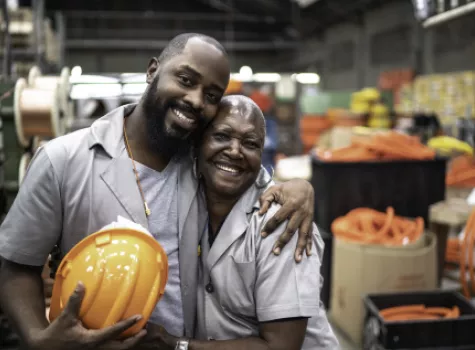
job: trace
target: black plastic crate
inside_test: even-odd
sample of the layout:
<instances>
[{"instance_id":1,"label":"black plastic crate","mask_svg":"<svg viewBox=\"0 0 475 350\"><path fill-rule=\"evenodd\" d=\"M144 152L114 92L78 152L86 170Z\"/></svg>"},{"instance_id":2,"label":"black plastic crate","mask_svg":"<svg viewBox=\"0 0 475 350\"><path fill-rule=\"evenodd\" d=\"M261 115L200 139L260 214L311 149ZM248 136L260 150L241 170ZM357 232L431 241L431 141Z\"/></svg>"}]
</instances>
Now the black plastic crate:
<instances>
[{"instance_id":1,"label":"black plastic crate","mask_svg":"<svg viewBox=\"0 0 475 350\"><path fill-rule=\"evenodd\" d=\"M370 207L376 210L385 211L388 206L392 206L397 215L409 217L423 217L427 223L429 209L430 205L445 199L446 158L423 161L386 161L351 163L345 162L324 162L312 157L312 177L311 181L315 192L315 221L323 229L330 232L333 220L348 213L349 211L359 207Z\"/></svg>"},{"instance_id":2,"label":"black plastic crate","mask_svg":"<svg viewBox=\"0 0 475 350\"><path fill-rule=\"evenodd\" d=\"M364 349L373 350L433 349L438 350L446 349L456 350L475 349L475 307L459 293L451 291L428 291L418 292L375 294L369 295L364 298L364 302L366 309L364 332ZM391 307L402 306L412 304L423 304L427 306L448 307L458 306L460 310L460 317L456 319L427 320L413 321L385 322L379 314L380 310Z\"/></svg>"}]
</instances>

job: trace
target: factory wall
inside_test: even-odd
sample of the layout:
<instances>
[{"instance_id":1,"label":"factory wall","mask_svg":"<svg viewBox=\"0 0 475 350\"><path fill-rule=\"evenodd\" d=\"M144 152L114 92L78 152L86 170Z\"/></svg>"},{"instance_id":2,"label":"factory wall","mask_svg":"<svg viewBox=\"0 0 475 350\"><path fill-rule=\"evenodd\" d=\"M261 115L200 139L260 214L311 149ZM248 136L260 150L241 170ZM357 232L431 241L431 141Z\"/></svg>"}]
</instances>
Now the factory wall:
<instances>
[{"instance_id":1,"label":"factory wall","mask_svg":"<svg viewBox=\"0 0 475 350\"><path fill-rule=\"evenodd\" d=\"M323 35L302 41L299 49L293 52L288 50L279 52L248 51L236 53L231 56L232 70L237 72L242 65L249 65L256 71L316 71L322 76L322 87L327 90L352 90L375 85L381 72L393 69L410 67L423 74L440 73L463 70L475 69L475 22L470 15L432 29L422 29L415 19L411 0L392 2L378 9L365 13L360 19L350 18L344 23L328 29ZM106 50L102 51L81 49L71 49L66 52L66 64L70 66L81 65L84 72L104 73L109 72L144 72L150 57L158 53L153 51L136 51L132 50L116 51Z\"/></svg>"},{"instance_id":2,"label":"factory wall","mask_svg":"<svg viewBox=\"0 0 475 350\"><path fill-rule=\"evenodd\" d=\"M71 67L78 65L81 66L84 73L109 73L132 72L145 72L150 58L159 54L159 52L151 51L134 51L130 50L118 51L106 50L102 51L84 50L75 50L66 51L66 64ZM276 64L286 59L288 63L288 52L277 53L271 52L249 51L251 52L242 52L230 55L232 70L237 72L242 65L250 65L254 71L266 71L273 70L272 64Z\"/></svg>"},{"instance_id":3,"label":"factory wall","mask_svg":"<svg viewBox=\"0 0 475 350\"><path fill-rule=\"evenodd\" d=\"M413 67L418 73L426 74L475 69L475 22L470 15L432 29L422 29L415 19L411 1L397 1L365 14L360 22L348 22L329 29L322 37L307 39L295 55L292 68L300 70L318 70L322 78L323 89L331 90L354 89L377 84L379 73L392 69Z\"/></svg>"}]
</instances>

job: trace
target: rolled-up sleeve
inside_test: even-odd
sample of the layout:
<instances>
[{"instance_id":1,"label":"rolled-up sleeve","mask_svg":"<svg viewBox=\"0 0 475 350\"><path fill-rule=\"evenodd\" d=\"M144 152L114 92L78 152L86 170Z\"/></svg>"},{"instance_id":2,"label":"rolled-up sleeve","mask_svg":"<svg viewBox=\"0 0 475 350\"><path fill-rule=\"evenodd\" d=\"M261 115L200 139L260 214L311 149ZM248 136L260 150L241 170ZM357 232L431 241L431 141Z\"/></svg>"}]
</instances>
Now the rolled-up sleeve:
<instances>
[{"instance_id":1,"label":"rolled-up sleeve","mask_svg":"<svg viewBox=\"0 0 475 350\"><path fill-rule=\"evenodd\" d=\"M0 256L7 260L20 264L35 266L40 266L44 264L49 254L60 237L62 229L62 209L59 180L49 156L44 148L40 148L33 158L13 204L0 228Z\"/></svg>"},{"instance_id":2,"label":"rolled-up sleeve","mask_svg":"<svg viewBox=\"0 0 475 350\"><path fill-rule=\"evenodd\" d=\"M320 271L321 259L320 255L323 249L323 242L318 236L318 229L314 225L314 244L312 250L313 254L308 258L305 253L300 263L295 262L294 255L298 234L294 235L291 240L282 250L280 256L275 256L272 252L272 248L277 238L284 232L287 223L283 223L269 238L259 240L257 244L257 265L255 291L256 309L259 322L289 318L318 316L320 311L320 294L321 280ZM267 213L267 217L271 217L274 211Z\"/></svg>"}]
</instances>

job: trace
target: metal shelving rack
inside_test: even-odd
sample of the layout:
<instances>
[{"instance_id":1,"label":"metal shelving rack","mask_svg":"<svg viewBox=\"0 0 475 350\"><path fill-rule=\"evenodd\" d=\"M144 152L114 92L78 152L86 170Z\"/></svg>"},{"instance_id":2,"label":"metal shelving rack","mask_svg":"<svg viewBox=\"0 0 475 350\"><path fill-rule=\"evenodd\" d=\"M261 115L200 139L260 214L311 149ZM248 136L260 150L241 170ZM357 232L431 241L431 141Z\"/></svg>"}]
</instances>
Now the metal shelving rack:
<instances>
[{"instance_id":1,"label":"metal shelving rack","mask_svg":"<svg viewBox=\"0 0 475 350\"><path fill-rule=\"evenodd\" d=\"M46 18L45 13L45 0L33 0L31 9L33 16L33 26L34 30L33 43L29 47L19 48L13 48L11 44L11 34L8 28L11 18L7 6L7 0L2 0L2 12L5 24L5 28L3 28L4 41L5 45L3 51L0 55L3 63L2 68L2 78L7 80L19 78L12 73L12 66L15 61L32 63L38 66L44 74L55 74L59 73L60 69L64 64L64 44L65 32L64 17L61 12L55 13L52 19L55 23L57 37L57 41L59 46L59 57L58 62L52 62L48 61L46 53L45 28L44 22Z\"/></svg>"}]
</instances>

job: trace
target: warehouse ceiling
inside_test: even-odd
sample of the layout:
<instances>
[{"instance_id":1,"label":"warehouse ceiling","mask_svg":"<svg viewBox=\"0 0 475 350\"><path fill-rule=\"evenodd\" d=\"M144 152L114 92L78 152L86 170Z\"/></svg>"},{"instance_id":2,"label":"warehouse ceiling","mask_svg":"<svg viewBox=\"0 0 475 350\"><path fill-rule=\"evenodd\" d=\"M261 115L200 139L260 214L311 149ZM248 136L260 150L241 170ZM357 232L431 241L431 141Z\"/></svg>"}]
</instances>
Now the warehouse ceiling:
<instances>
[{"instance_id":1,"label":"warehouse ceiling","mask_svg":"<svg viewBox=\"0 0 475 350\"><path fill-rule=\"evenodd\" d=\"M52 14L56 11L62 11L66 19L66 48L71 49L155 49L161 47L173 36L184 31L205 33L213 36L225 44L229 50L238 51L286 50L295 48L299 39L321 34L332 25L347 21L359 21L363 12L388 2L383 0L198 0L175 0L171 1L149 0L46 0L45 5L45 13ZM19 1L23 6L31 1Z\"/></svg>"}]
</instances>

